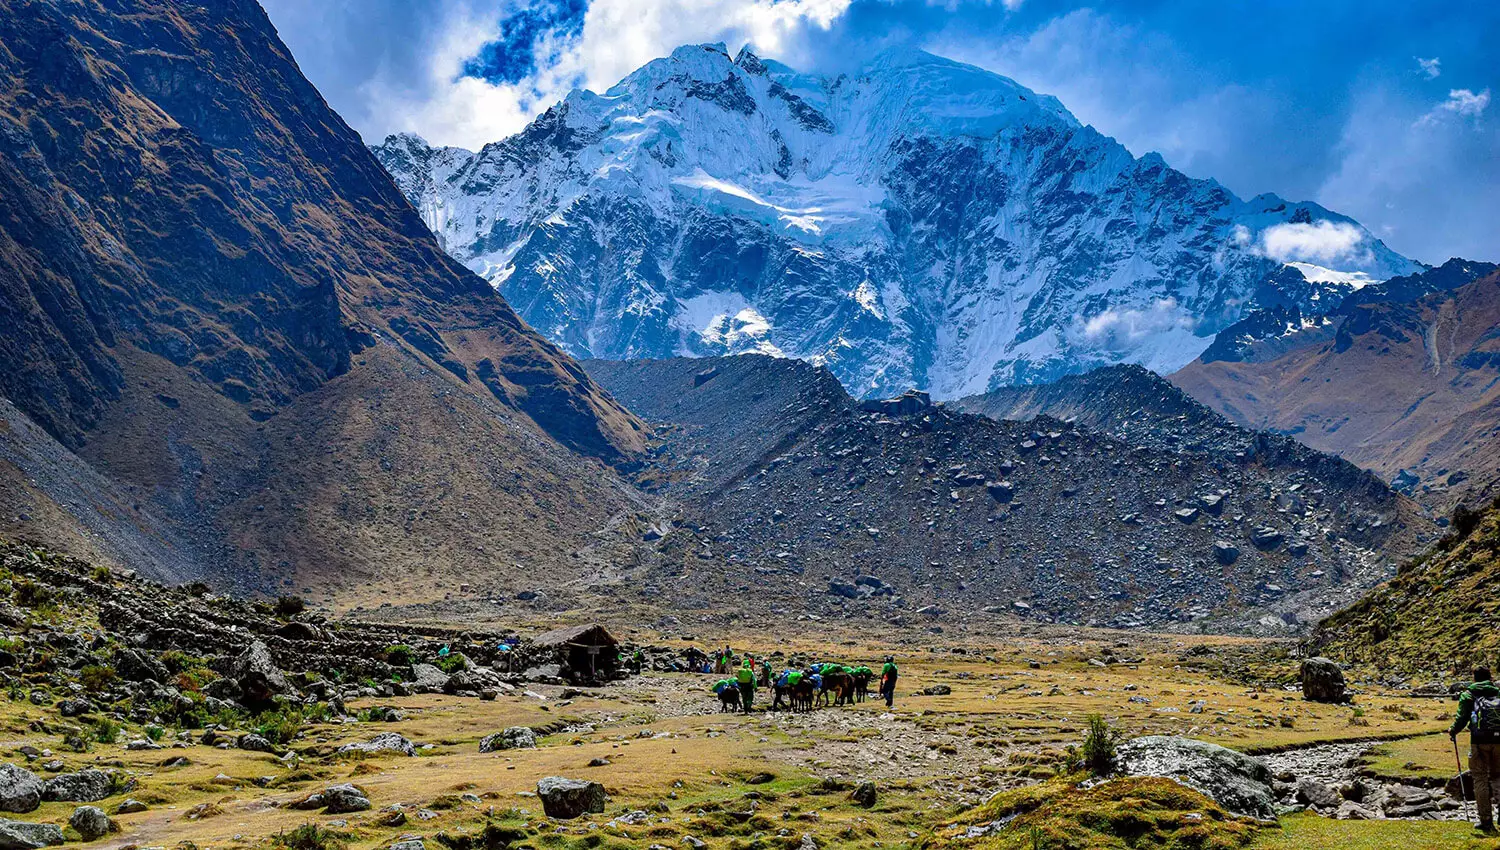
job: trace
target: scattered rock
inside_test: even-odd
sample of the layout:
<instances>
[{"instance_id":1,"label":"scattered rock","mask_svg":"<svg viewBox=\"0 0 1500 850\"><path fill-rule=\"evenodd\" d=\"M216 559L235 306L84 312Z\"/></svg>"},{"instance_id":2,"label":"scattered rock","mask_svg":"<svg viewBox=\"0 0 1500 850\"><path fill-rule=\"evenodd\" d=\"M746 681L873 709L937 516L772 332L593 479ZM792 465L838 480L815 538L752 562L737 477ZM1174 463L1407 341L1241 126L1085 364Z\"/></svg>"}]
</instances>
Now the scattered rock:
<instances>
[{"instance_id":1,"label":"scattered rock","mask_svg":"<svg viewBox=\"0 0 1500 850\"><path fill-rule=\"evenodd\" d=\"M864 780L859 783L850 794L850 800L856 804L866 808L874 807L878 796L876 784L870 780Z\"/></svg>"},{"instance_id":2,"label":"scattered rock","mask_svg":"<svg viewBox=\"0 0 1500 850\"><path fill-rule=\"evenodd\" d=\"M0 818L0 850L35 850L42 847L60 845L64 843L64 837L60 827L52 824L31 823Z\"/></svg>"},{"instance_id":3,"label":"scattered rock","mask_svg":"<svg viewBox=\"0 0 1500 850\"><path fill-rule=\"evenodd\" d=\"M326 813L335 814L342 814L368 810L373 806L363 791L353 784L341 784L326 788L321 794Z\"/></svg>"},{"instance_id":4,"label":"scattered rock","mask_svg":"<svg viewBox=\"0 0 1500 850\"><path fill-rule=\"evenodd\" d=\"M116 809L116 814L129 814L147 811L149 808L145 803L131 798L127 798L118 805Z\"/></svg>"},{"instance_id":5,"label":"scattered rock","mask_svg":"<svg viewBox=\"0 0 1500 850\"><path fill-rule=\"evenodd\" d=\"M1332 788L1315 780L1307 778L1302 778L1297 782L1296 798L1298 802L1326 811L1336 809L1344 802L1340 794Z\"/></svg>"},{"instance_id":6,"label":"scattered rock","mask_svg":"<svg viewBox=\"0 0 1500 850\"><path fill-rule=\"evenodd\" d=\"M69 824L86 843L103 837L118 828L103 810L94 806L81 806L76 809L69 820Z\"/></svg>"},{"instance_id":7,"label":"scattered rock","mask_svg":"<svg viewBox=\"0 0 1500 850\"><path fill-rule=\"evenodd\" d=\"M386 732L377 735L367 742L360 742L348 744L339 748L338 753L380 754L397 753L407 756L415 756L415 745L409 740L396 732Z\"/></svg>"},{"instance_id":8,"label":"scattered rock","mask_svg":"<svg viewBox=\"0 0 1500 850\"><path fill-rule=\"evenodd\" d=\"M412 677L406 684L414 693L439 693L445 690L451 677L434 665L419 662L412 665Z\"/></svg>"},{"instance_id":9,"label":"scattered rock","mask_svg":"<svg viewBox=\"0 0 1500 850\"><path fill-rule=\"evenodd\" d=\"M536 794L543 804L545 814L549 817L559 819L572 819L587 813L599 813L604 811L608 798L603 785L597 782L553 776L544 778L538 782Z\"/></svg>"},{"instance_id":10,"label":"scattered rock","mask_svg":"<svg viewBox=\"0 0 1500 850\"><path fill-rule=\"evenodd\" d=\"M0 811L14 813L25 813L35 810L40 805L43 788L41 780L30 771L9 762L0 767Z\"/></svg>"},{"instance_id":11,"label":"scattered rock","mask_svg":"<svg viewBox=\"0 0 1500 850\"><path fill-rule=\"evenodd\" d=\"M506 729L499 733L489 735L480 741L479 748L480 753L486 753L512 749L531 748L536 748L538 744L537 737L534 731L528 727L517 726Z\"/></svg>"},{"instance_id":12,"label":"scattered rock","mask_svg":"<svg viewBox=\"0 0 1500 850\"><path fill-rule=\"evenodd\" d=\"M242 701L253 707L269 705L275 696L286 694L292 689L285 676L275 663L265 643L257 639L231 664L230 674L240 687Z\"/></svg>"},{"instance_id":13,"label":"scattered rock","mask_svg":"<svg viewBox=\"0 0 1500 850\"><path fill-rule=\"evenodd\" d=\"M44 800L54 802L95 802L104 799L110 795L110 779L108 774L96 769L89 769L75 773L60 774L50 779L45 783L42 796Z\"/></svg>"},{"instance_id":14,"label":"scattered rock","mask_svg":"<svg viewBox=\"0 0 1500 850\"><path fill-rule=\"evenodd\" d=\"M1222 540L1217 540L1213 545L1213 551L1215 559L1221 564L1226 565L1230 565L1237 561L1241 554L1239 548L1230 543Z\"/></svg>"},{"instance_id":15,"label":"scattered rock","mask_svg":"<svg viewBox=\"0 0 1500 850\"><path fill-rule=\"evenodd\" d=\"M247 733L239 737L237 743L238 749L256 752L275 753L276 748L269 740L262 736L252 733Z\"/></svg>"}]
</instances>

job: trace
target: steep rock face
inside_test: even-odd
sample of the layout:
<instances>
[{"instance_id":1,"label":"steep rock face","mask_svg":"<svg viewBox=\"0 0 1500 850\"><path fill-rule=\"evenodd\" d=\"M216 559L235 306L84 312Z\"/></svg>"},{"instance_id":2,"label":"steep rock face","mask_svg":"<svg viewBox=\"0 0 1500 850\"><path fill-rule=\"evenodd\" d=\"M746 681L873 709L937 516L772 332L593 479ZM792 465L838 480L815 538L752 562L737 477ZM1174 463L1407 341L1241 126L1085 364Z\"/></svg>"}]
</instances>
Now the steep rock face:
<instances>
[{"instance_id":1,"label":"steep rock face","mask_svg":"<svg viewBox=\"0 0 1500 850\"><path fill-rule=\"evenodd\" d=\"M612 544L595 535L611 516L632 510L638 497L600 462L626 461L642 447L641 424L597 387L569 357L531 330L489 285L445 255L378 162L303 76L253 0L63 4L15 0L0 17L0 383L9 438L0 442L0 487L7 530L179 579L199 575L245 589L342 586L388 595L403 587L441 596L457 572L504 585L539 561L568 570L592 562L583 550Z\"/></svg>"},{"instance_id":2,"label":"steep rock face","mask_svg":"<svg viewBox=\"0 0 1500 850\"><path fill-rule=\"evenodd\" d=\"M1500 274L1493 273L1453 289L1460 276L1444 274L1441 280L1403 279L1356 294L1328 316L1287 333L1235 343L1235 359L1200 359L1171 376L1172 381L1207 405L1246 427L1279 431L1317 449L1338 454L1440 507L1471 497L1485 498L1500 478L1500 320ZM1468 271L1485 271L1486 264L1464 264Z\"/></svg>"},{"instance_id":3,"label":"steep rock face","mask_svg":"<svg viewBox=\"0 0 1500 850\"><path fill-rule=\"evenodd\" d=\"M533 325L576 355L620 359L750 352L790 355L825 365L857 396L889 395L915 385L949 398L1004 384L1042 382L1104 364L1134 361L1165 372L1191 360L1248 305L1287 301L1312 305L1366 282L1417 269L1351 221L1320 207L1265 195L1244 202L1214 182L1189 179L1152 154L1136 159L1118 143L1077 122L1058 101L982 70L915 51L886 52L857 75L824 79L743 52L732 61L722 45L694 45L648 64L604 94L576 91L517 135L472 152L432 148L414 135L392 136L374 150L450 253L491 281ZM1339 235L1348 250L1299 264L1276 235Z\"/></svg>"},{"instance_id":4,"label":"steep rock face","mask_svg":"<svg viewBox=\"0 0 1500 850\"><path fill-rule=\"evenodd\" d=\"M647 481L688 508L668 535L676 551L644 579L689 603L738 587L781 605L839 616L954 617L990 609L1045 620L1120 626L1211 627L1284 634L1349 601L1389 573L1380 551L1410 551L1428 526L1412 505L1372 476L1330 456L1313 463L1283 463L1285 453L1317 454L1283 437L1252 434L1232 449L1199 451L1131 442L1045 417L1022 422L998 421L911 399L905 404L855 403L827 370L794 360L747 355L721 358L583 362L592 375L627 405L658 426Z\"/></svg>"},{"instance_id":5,"label":"steep rock face","mask_svg":"<svg viewBox=\"0 0 1500 850\"><path fill-rule=\"evenodd\" d=\"M607 401L562 354L527 330L513 311L476 279L442 255L377 163L298 71L257 4L244 0L194 7L164 1L133 5L128 16L104 6L70 6L18 0L1 20L0 188L7 200L0 237L6 272L0 276L0 302L11 319L0 353L6 365L0 391L65 443L77 446L123 385L111 347L129 344L154 353L215 385L257 419L268 418L292 398L349 369L353 354L383 335L527 411L563 441L606 456L634 447L628 416Z\"/></svg>"}]
</instances>

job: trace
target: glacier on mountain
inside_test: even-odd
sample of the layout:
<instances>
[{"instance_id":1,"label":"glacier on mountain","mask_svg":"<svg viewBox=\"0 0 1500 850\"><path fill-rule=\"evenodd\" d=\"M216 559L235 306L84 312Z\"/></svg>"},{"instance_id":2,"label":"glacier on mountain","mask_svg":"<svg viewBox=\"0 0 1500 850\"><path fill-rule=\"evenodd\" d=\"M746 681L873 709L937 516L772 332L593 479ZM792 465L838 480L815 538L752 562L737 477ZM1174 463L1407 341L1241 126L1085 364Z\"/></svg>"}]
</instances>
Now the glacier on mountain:
<instances>
[{"instance_id":1,"label":"glacier on mountain","mask_svg":"<svg viewBox=\"0 0 1500 850\"><path fill-rule=\"evenodd\" d=\"M1267 194L1243 201L1214 181L1187 178L1153 153L1138 157L1075 118L1057 100L987 71L906 48L885 52L854 75L816 76L716 44L686 46L641 68L604 93L576 90L517 135L471 151L431 147L413 134L391 136L373 150L449 253L492 282L532 325L576 355L619 359L756 352L804 358L828 366L857 396L888 395L916 385L946 399L1002 384L1044 381L1109 363L1134 362L1167 373L1197 357L1218 331L1265 303L1334 300L1357 286L1419 269L1344 215Z\"/></svg>"}]
</instances>

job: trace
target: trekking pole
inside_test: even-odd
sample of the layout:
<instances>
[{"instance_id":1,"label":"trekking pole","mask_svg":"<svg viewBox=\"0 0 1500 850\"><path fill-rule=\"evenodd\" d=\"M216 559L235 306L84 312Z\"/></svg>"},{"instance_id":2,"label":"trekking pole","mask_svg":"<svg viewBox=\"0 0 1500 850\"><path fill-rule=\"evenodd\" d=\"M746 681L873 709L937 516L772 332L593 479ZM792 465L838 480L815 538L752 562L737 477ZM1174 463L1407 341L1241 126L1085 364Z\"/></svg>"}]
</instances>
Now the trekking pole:
<instances>
[{"instance_id":1,"label":"trekking pole","mask_svg":"<svg viewBox=\"0 0 1500 850\"><path fill-rule=\"evenodd\" d=\"M1458 771L1457 780L1466 821L1473 822L1469 817L1468 800L1468 793L1463 778L1464 771L1461 757L1457 743L1455 738L1452 739Z\"/></svg>"}]
</instances>

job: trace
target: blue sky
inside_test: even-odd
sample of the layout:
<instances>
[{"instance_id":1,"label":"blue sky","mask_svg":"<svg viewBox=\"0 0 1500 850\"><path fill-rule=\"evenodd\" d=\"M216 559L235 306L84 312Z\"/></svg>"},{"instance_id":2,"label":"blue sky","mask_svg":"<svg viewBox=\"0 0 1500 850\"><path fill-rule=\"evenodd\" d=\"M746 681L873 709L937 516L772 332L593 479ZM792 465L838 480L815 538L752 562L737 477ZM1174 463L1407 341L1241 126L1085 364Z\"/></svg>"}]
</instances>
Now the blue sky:
<instances>
[{"instance_id":1,"label":"blue sky","mask_svg":"<svg viewBox=\"0 0 1500 850\"><path fill-rule=\"evenodd\" d=\"M1243 197L1271 191L1295 200L1310 199L1357 218L1399 252L1434 264L1454 255L1500 261L1500 103L1500 66L1493 54L1500 37L1500 3L1318 0L1245 2L1193 0L1083 3L1041 0L321 0L261 0L304 70L338 111L371 142L395 131L416 131L434 142L475 147L513 132L576 86L601 90L640 65L684 43L724 41L734 50L744 43L802 69L829 72L848 70L884 47L905 43L988 68L1060 99L1079 119L1120 140L1137 155L1157 150L1174 166L1194 176L1215 178Z\"/></svg>"}]
</instances>

